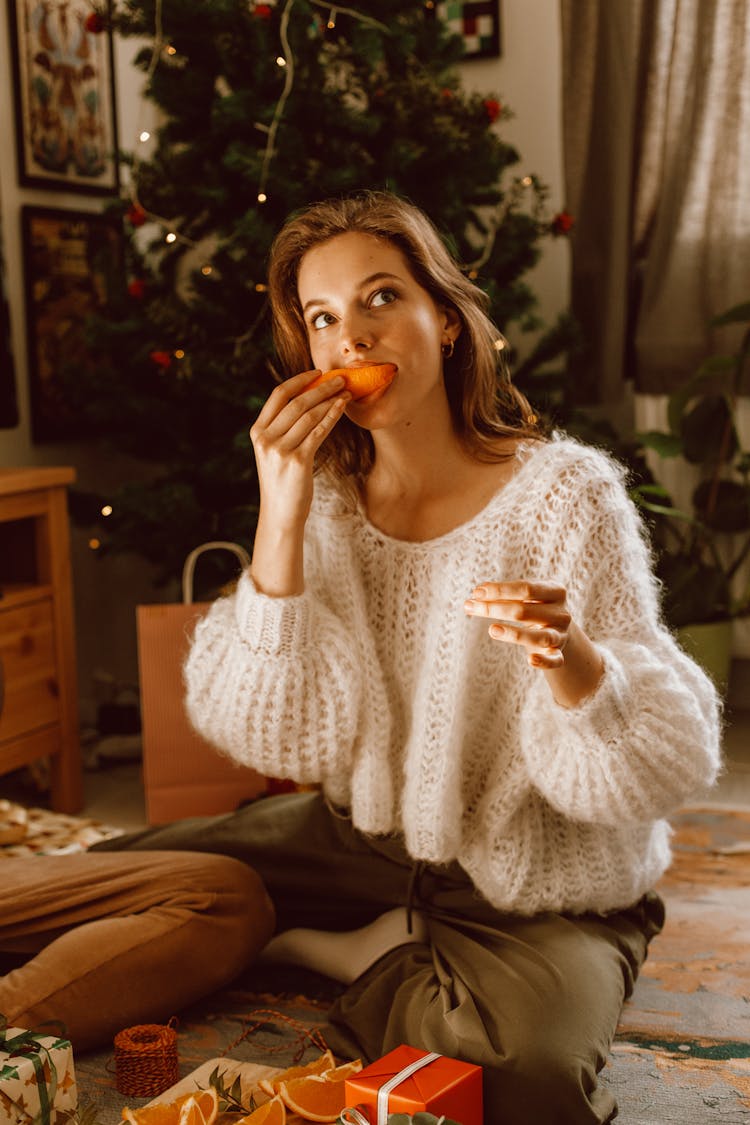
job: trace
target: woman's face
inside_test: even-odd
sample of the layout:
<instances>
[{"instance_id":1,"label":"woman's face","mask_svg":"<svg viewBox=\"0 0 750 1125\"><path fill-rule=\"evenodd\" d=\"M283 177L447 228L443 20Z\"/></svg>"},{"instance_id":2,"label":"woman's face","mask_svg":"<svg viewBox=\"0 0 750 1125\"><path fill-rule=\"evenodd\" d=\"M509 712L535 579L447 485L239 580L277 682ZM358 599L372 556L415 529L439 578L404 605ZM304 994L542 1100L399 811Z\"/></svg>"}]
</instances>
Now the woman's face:
<instances>
[{"instance_id":1,"label":"woman's face","mask_svg":"<svg viewBox=\"0 0 750 1125\"><path fill-rule=\"evenodd\" d=\"M394 363L399 373L388 388L348 405L347 413L353 421L370 429L411 419L429 398L446 395L442 376L442 343L458 335L459 321L454 309L438 306L432 297L417 283L402 252L389 241L368 234L351 232L336 236L306 252L298 270L298 290L314 365L322 371L340 367Z\"/></svg>"}]
</instances>

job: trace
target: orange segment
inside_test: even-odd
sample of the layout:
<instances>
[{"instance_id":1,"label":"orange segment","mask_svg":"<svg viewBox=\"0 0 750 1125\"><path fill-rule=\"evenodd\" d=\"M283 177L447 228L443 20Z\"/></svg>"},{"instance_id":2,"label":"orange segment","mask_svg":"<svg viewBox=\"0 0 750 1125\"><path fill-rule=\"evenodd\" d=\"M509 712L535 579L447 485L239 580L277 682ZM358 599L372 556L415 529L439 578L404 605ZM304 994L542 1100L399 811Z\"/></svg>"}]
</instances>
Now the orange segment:
<instances>
[{"instance_id":1,"label":"orange segment","mask_svg":"<svg viewBox=\"0 0 750 1125\"><path fill-rule=\"evenodd\" d=\"M329 1070L323 1071L323 1076L329 1081L338 1081L346 1079L352 1075L361 1071L363 1065L361 1059L356 1060L342 1064Z\"/></svg>"},{"instance_id":2,"label":"orange segment","mask_svg":"<svg viewBox=\"0 0 750 1125\"><path fill-rule=\"evenodd\" d=\"M297 1113L308 1121L319 1122L334 1122L346 1105L345 1078L332 1081L326 1076L314 1075L295 1079L281 1083L279 1093L287 1108Z\"/></svg>"},{"instance_id":3,"label":"orange segment","mask_svg":"<svg viewBox=\"0 0 750 1125\"><path fill-rule=\"evenodd\" d=\"M259 1079L258 1085L261 1090L272 1096L278 1093L281 1082L312 1075L318 1075L335 1068L335 1060L331 1051L327 1050L316 1059L307 1064L290 1067L268 1078Z\"/></svg>"},{"instance_id":4,"label":"orange segment","mask_svg":"<svg viewBox=\"0 0 750 1125\"><path fill-rule=\"evenodd\" d=\"M280 1096L276 1095L248 1115L240 1118L235 1125L286 1125L286 1108Z\"/></svg>"},{"instance_id":5,"label":"orange segment","mask_svg":"<svg viewBox=\"0 0 750 1125\"><path fill-rule=\"evenodd\" d=\"M196 1090L182 1095L167 1104L159 1102L136 1109L122 1108L122 1118L131 1125L213 1125L218 1113L218 1094L212 1086L205 1090ZM183 1111L187 1115L183 1122Z\"/></svg>"},{"instance_id":6,"label":"orange segment","mask_svg":"<svg viewBox=\"0 0 750 1125\"><path fill-rule=\"evenodd\" d=\"M397 367L393 364L387 363L361 367L339 368L330 370L316 377L305 389L310 389L336 377L340 376L344 378L346 388L352 396L356 400L388 386L393 380L397 372Z\"/></svg>"}]
</instances>

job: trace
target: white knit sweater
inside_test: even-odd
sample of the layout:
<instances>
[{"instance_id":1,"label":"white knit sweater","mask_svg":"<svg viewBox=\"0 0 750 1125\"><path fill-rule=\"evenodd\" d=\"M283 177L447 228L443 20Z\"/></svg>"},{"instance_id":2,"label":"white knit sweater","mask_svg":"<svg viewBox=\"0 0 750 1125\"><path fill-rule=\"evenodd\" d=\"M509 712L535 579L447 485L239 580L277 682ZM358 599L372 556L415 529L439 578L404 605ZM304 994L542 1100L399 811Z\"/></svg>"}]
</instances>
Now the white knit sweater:
<instances>
[{"instance_id":1,"label":"white knit sweater","mask_svg":"<svg viewBox=\"0 0 750 1125\"><path fill-rule=\"evenodd\" d=\"M566 438L521 447L519 471L474 519L427 543L395 540L370 525L363 511L346 504L331 483L319 478L306 536L306 591L298 597L272 598L258 593L246 572L234 593L217 601L197 628L185 668L188 711L196 728L226 754L269 775L319 783L334 803L351 808L353 823L367 834L402 833L411 857L439 863L458 859L481 893L498 908L528 914L543 910L606 911L632 903L652 885L670 862L669 827L662 817L713 782L719 765L720 713L714 687L660 624L656 586L640 521L622 483L623 470L604 454ZM546 580L566 586L571 616L600 648L606 671L595 693L575 709L556 704L543 673L528 666L522 648L490 640L485 620L465 616L462 603L481 580Z\"/></svg>"}]
</instances>

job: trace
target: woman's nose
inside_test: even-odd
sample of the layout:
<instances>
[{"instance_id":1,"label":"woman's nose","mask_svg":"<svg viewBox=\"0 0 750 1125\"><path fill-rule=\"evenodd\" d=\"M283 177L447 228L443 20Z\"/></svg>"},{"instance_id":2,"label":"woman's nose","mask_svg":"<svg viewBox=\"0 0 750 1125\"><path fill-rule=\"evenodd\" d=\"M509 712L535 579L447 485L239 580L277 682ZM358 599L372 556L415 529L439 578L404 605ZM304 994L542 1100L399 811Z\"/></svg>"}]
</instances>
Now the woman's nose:
<instances>
[{"instance_id":1,"label":"woman's nose","mask_svg":"<svg viewBox=\"0 0 750 1125\"><path fill-rule=\"evenodd\" d=\"M342 321L341 345L345 353L367 350L373 346L374 336L371 327L363 316L358 314L351 314Z\"/></svg>"}]
</instances>

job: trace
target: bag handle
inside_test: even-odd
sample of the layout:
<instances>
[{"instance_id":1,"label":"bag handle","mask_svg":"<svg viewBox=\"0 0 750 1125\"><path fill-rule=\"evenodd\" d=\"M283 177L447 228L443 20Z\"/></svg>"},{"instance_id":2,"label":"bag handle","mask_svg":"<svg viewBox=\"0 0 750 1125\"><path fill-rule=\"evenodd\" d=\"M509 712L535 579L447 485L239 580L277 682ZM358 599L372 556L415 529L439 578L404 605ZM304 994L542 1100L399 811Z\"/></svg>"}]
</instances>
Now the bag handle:
<instances>
[{"instance_id":1,"label":"bag handle","mask_svg":"<svg viewBox=\"0 0 750 1125\"><path fill-rule=\"evenodd\" d=\"M193 603L193 581L195 568L198 557L203 553L209 550L218 549L228 550L236 556L244 569L250 565L250 558L246 550L239 544L228 541L212 541L200 545L192 550L187 557L183 568L182 583L183 602L188 605Z\"/></svg>"}]
</instances>

